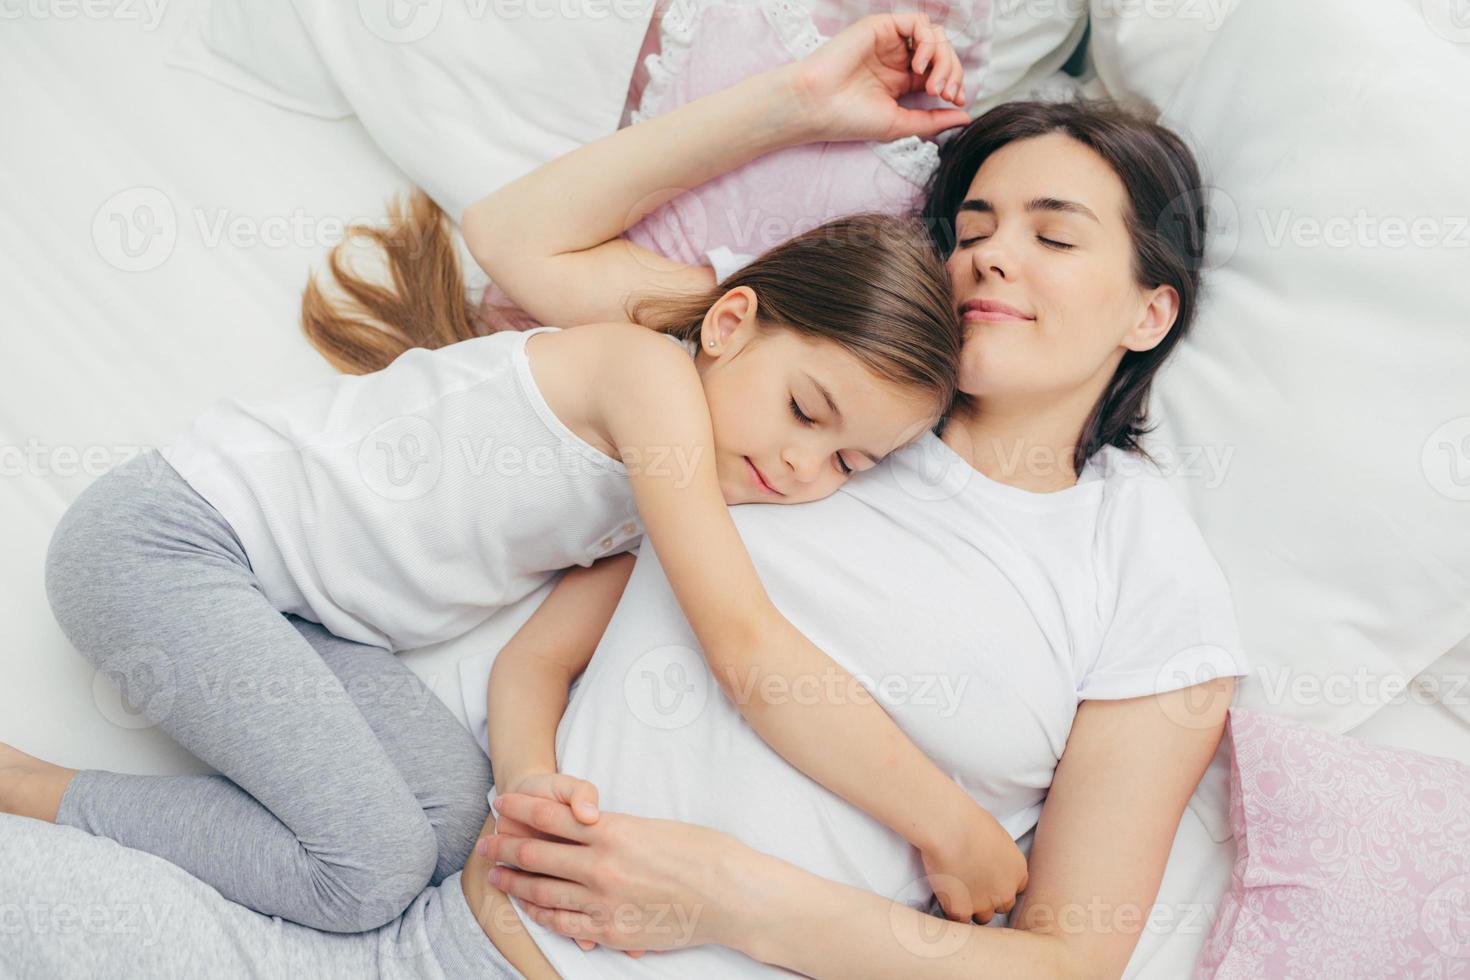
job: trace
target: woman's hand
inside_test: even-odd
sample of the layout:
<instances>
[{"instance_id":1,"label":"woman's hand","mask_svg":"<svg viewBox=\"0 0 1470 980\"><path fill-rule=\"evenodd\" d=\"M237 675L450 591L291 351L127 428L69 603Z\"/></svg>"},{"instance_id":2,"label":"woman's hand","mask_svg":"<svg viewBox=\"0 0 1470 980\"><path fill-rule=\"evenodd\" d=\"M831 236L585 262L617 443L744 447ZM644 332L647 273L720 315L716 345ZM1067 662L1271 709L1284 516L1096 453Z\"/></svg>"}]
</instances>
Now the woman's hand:
<instances>
[{"instance_id":1,"label":"woman's hand","mask_svg":"<svg viewBox=\"0 0 1470 980\"><path fill-rule=\"evenodd\" d=\"M803 107L811 140L891 140L912 135L930 138L945 130L970 123L970 117L960 109L915 110L903 107L897 101L900 96L922 91L964 107L963 67L942 29L919 12L896 12L870 15L859 20L792 67L797 100Z\"/></svg>"},{"instance_id":2,"label":"woman's hand","mask_svg":"<svg viewBox=\"0 0 1470 980\"><path fill-rule=\"evenodd\" d=\"M592 826L580 822L566 804L515 793L496 798L497 813L537 832L537 837L501 832L482 840L492 860L509 862L521 870L498 867L489 872L491 885L521 900L531 919L582 944L597 943L624 950L665 950L711 943L737 946L731 907L740 905L737 870L745 847L732 836L705 827L607 812Z\"/></svg>"},{"instance_id":3,"label":"woman's hand","mask_svg":"<svg viewBox=\"0 0 1470 980\"><path fill-rule=\"evenodd\" d=\"M996 912L1009 913L1028 882L1028 868L1026 858L1009 834L990 813L967 799L969 803L962 816L959 828L920 851L931 886L946 916L954 921L988 923Z\"/></svg>"}]
</instances>

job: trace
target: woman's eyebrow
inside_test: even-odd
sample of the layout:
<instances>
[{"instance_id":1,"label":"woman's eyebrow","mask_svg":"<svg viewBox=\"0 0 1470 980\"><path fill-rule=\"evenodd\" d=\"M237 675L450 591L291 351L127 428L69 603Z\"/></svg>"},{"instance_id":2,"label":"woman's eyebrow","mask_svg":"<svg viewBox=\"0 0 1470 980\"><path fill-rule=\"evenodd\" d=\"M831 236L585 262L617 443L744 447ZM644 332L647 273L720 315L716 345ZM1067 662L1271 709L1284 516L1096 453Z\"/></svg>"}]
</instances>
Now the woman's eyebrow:
<instances>
[{"instance_id":1,"label":"woman's eyebrow","mask_svg":"<svg viewBox=\"0 0 1470 980\"><path fill-rule=\"evenodd\" d=\"M1084 205L1078 202L1050 197L1043 197L1027 201L1024 208L1028 212L1047 211L1081 215L1101 224L1095 213ZM961 203L958 210L993 214L995 209L992 203L982 198L968 199Z\"/></svg>"}]
</instances>

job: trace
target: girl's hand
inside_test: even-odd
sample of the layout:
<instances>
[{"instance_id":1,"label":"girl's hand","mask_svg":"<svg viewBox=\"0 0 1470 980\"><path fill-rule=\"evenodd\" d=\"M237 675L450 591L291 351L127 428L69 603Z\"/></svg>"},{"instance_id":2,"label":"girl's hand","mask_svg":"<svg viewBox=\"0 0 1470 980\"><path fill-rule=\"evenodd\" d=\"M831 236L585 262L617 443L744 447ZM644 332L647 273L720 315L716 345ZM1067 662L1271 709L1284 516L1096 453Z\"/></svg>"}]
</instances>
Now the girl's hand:
<instances>
[{"instance_id":1,"label":"girl's hand","mask_svg":"<svg viewBox=\"0 0 1470 980\"><path fill-rule=\"evenodd\" d=\"M515 864L521 870L499 867L489 872L491 885L521 900L531 919L566 937L625 950L664 950L712 943L735 945L738 916L726 908L740 906L737 871L743 846L734 837L705 827L607 812L593 826L580 823L565 804L513 793L496 799L496 812L557 841L499 832L487 839L491 859Z\"/></svg>"},{"instance_id":2,"label":"girl's hand","mask_svg":"<svg viewBox=\"0 0 1470 980\"><path fill-rule=\"evenodd\" d=\"M594 824L599 816L597 807L598 795L596 787L587 781L559 773L532 773L518 780L512 788L512 792L547 799L566 804L580 823ZM496 811L496 833L545 840L560 840ZM596 943L578 939L578 945L585 951L595 947ZM493 860L493 854L483 840L476 846ZM627 953L636 958L644 954L642 950L632 950Z\"/></svg>"},{"instance_id":3,"label":"girl's hand","mask_svg":"<svg viewBox=\"0 0 1470 980\"><path fill-rule=\"evenodd\" d=\"M920 12L879 13L862 18L792 67L798 103L802 105L811 139L824 141L853 140L887 141L913 135L930 138L943 131L970 122L970 116L961 109L916 110L903 107L896 101L902 95L922 91L964 107L963 67L942 29Z\"/></svg>"},{"instance_id":4,"label":"girl's hand","mask_svg":"<svg viewBox=\"0 0 1470 980\"><path fill-rule=\"evenodd\" d=\"M535 772L520 778L515 785L509 788L509 792L539 797L567 804L580 822L586 824L596 823L598 819L598 791L592 783L563 773Z\"/></svg>"},{"instance_id":5,"label":"girl's hand","mask_svg":"<svg viewBox=\"0 0 1470 980\"><path fill-rule=\"evenodd\" d=\"M973 805L965 811L960 828L936 844L921 851L924 867L946 917L956 921L988 923L996 912L1010 913L1020 892L1026 888L1029 875L1026 859L1007 831L983 808Z\"/></svg>"},{"instance_id":6,"label":"girl's hand","mask_svg":"<svg viewBox=\"0 0 1470 980\"><path fill-rule=\"evenodd\" d=\"M508 792L519 793L564 803L574 810L579 821L590 824L598 820L598 790L590 782L556 772L533 772L510 780ZM496 832L548 839L533 828L505 816L496 811ZM483 838L479 849L484 853Z\"/></svg>"}]
</instances>

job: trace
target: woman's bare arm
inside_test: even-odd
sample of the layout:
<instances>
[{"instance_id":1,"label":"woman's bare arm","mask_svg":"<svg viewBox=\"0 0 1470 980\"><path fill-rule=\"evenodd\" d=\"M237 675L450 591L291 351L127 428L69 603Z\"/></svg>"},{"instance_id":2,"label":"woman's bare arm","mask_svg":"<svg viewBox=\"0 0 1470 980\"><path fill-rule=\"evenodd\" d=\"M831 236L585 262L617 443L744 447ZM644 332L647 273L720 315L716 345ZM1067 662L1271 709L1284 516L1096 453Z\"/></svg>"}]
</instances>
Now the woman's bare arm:
<instances>
[{"instance_id":1,"label":"woman's bare arm","mask_svg":"<svg viewBox=\"0 0 1470 980\"><path fill-rule=\"evenodd\" d=\"M747 948L755 957L813 976L880 978L890 976L992 978L1121 978L1152 909L1182 814L1218 745L1235 684L1231 677L1160 695L1113 701L1092 700L1081 703L1046 800L1029 856L1030 882L1002 931L941 921L788 867L761 887L783 896L779 913L752 923Z\"/></svg>"},{"instance_id":2,"label":"woman's bare arm","mask_svg":"<svg viewBox=\"0 0 1470 980\"><path fill-rule=\"evenodd\" d=\"M545 877L548 867L526 857L522 839L495 835L491 855L525 870L500 869L499 887L523 900L531 917L560 933L623 948L672 948L714 941L810 977L885 979L895 977L1019 980L1026 978L1121 978L1153 905L1182 813L1219 743L1235 680L1223 678L1160 695L1116 701L1086 701L1080 706L1047 798L1031 849L1031 882L1003 929L969 925L928 916L882 896L831 881L743 845L729 835L692 825L605 812L597 828L578 828L567 807L518 795L501 798L504 811L545 832L581 842L554 855L561 879ZM624 910L618 922L600 921L581 908ZM670 930L666 911L679 910L684 929ZM651 910L643 919L629 913L637 909Z\"/></svg>"},{"instance_id":3,"label":"woman's bare arm","mask_svg":"<svg viewBox=\"0 0 1470 980\"><path fill-rule=\"evenodd\" d=\"M805 141L805 132L793 107L790 73L768 72L572 151L505 186L467 208L461 222L467 247L486 273L521 308L541 323L566 324L627 319L626 304L631 296L648 291L698 293L714 285L713 270L672 261L617 237L647 214L684 191L773 150Z\"/></svg>"},{"instance_id":4,"label":"woman's bare arm","mask_svg":"<svg viewBox=\"0 0 1470 980\"><path fill-rule=\"evenodd\" d=\"M962 82L962 67L953 50L922 14L900 12L864 17L801 62L771 70L569 152L468 206L460 222L467 246L484 271L520 307L541 323L568 325L627 319L625 305L631 296L648 292L701 293L715 284L712 269L667 260L618 237L646 215L679 194L774 150L817 140L894 139L910 135L931 136L969 120L960 110L911 110L897 104L898 96L925 88L933 95ZM963 106L964 92L955 91L954 102Z\"/></svg>"}]
</instances>

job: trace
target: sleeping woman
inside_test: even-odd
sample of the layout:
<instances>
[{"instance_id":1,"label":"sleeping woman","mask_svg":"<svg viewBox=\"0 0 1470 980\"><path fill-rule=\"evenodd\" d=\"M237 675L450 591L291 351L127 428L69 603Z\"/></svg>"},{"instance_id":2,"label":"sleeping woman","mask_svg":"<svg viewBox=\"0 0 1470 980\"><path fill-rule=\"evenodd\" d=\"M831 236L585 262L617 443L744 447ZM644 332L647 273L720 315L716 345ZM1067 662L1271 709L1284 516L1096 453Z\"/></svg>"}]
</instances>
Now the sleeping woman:
<instances>
[{"instance_id":1,"label":"sleeping woman","mask_svg":"<svg viewBox=\"0 0 1470 980\"><path fill-rule=\"evenodd\" d=\"M1181 811L1219 740L1235 674L1244 673L1227 590L1197 531L1161 479L1135 462L1151 376L1190 324L1198 288L1199 208L1158 220L1201 187L1191 155L1171 133L1103 107L1012 104L990 112L947 143L923 214L950 279L944 306L965 324L956 401L940 434L879 431L860 446L824 396L801 397L803 448L863 472L804 508L740 507L730 512L772 603L835 662L817 660L796 640L783 646L790 659L731 674L681 591L681 575L638 500L653 548L575 568L497 662L488 707L504 822L460 873L443 874L446 847L426 801L423 826L366 827L352 800L377 808L385 786L415 803L443 794L413 789L426 750L401 732L425 724L393 705L357 705L375 758L328 758L316 768L349 802L305 824L340 842L339 824L370 835L337 854L292 835L317 863L320 894L332 899L336 874L402 859L399 878L354 907L379 915L415 873L435 876L399 916L365 933L331 934L249 911L157 857L95 837L5 821L5 891L58 901L81 874L110 903L152 901L178 913L152 944L115 936L5 935L10 958L41 974L80 968L99 950L137 974L172 975L208 963L218 972L413 975L759 975L774 966L812 975L1119 975L1136 942L1136 929L1065 916L1070 907L1144 908L1152 901ZM941 43L920 17L867 17L807 59L581 148L499 192L465 217L467 241L489 273L540 322L597 323L635 294L691 299L712 294L712 274L639 255L617 237L663 188L695 185L764 151L804 141L895 138L936 122L901 110L895 98L914 85L944 86ZM1036 830L1009 930L972 924L1010 906L935 868L930 854L968 853L965 810L932 809L918 827L904 824L926 766L935 766L1013 841ZM0 800L9 811L54 818L76 774L18 758ZM724 290L700 326L728 324L742 360L763 356L752 327L762 291ZM397 296L429 314L463 304L462 284L429 274ZM875 742L851 676L878 677L877 696L906 740ZM670 361L632 332L589 327L610 359L626 345L658 371ZM807 457L781 446L744 488L793 480ZM851 734L856 767L831 764L834 731ZM225 822L219 839L249 880L249 855L228 850L239 829ZM712 591L745 571L721 561L708 567ZM585 664L559 729L547 719ZM73 823L128 819L100 804ZM862 371L854 380L845 412L867 401ZM520 684L537 684L535 697L514 723ZM594 815L570 809L594 788L602 795ZM851 466L855 451L889 456L881 466ZM814 717L820 738L782 740ZM1048 465L1013 470L1007 461L1046 457ZM635 959L615 950L678 949ZM949 923L927 914L932 890ZM67 560L87 560L80 539Z\"/></svg>"}]
</instances>

